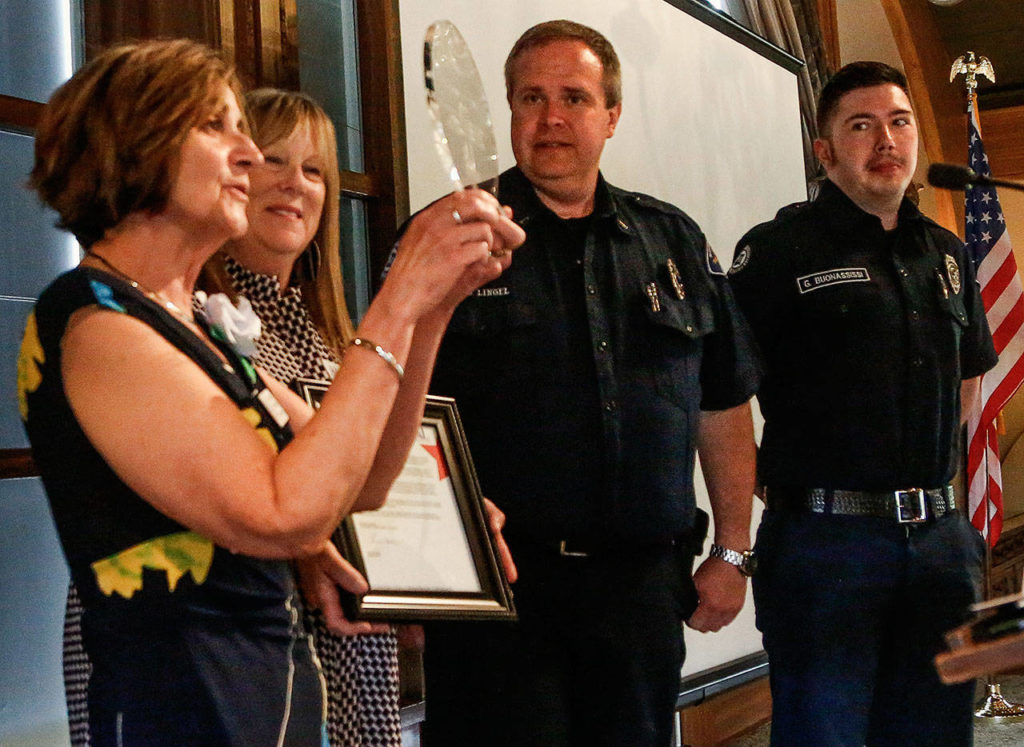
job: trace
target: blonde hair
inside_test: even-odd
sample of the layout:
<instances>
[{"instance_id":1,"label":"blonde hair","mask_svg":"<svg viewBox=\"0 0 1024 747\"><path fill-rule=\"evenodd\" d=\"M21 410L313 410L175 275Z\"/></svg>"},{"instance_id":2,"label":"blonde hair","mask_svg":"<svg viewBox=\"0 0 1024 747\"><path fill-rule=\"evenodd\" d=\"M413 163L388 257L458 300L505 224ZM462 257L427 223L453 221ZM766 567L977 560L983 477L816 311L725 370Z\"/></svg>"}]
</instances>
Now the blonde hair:
<instances>
[{"instance_id":1,"label":"blonde hair","mask_svg":"<svg viewBox=\"0 0 1024 747\"><path fill-rule=\"evenodd\" d=\"M59 214L58 226L69 231L87 248L129 215L136 212L160 212L167 204L181 148L191 129L215 112L225 85L241 99L241 87L232 67L213 50L192 40L152 40L111 47L89 62L57 90L43 110L35 135L35 162L29 181L42 200Z\"/></svg>"},{"instance_id":2,"label":"blonde hair","mask_svg":"<svg viewBox=\"0 0 1024 747\"><path fill-rule=\"evenodd\" d=\"M312 275L304 271L305 255L296 260L290 282L299 286L311 317L328 347L339 357L343 348L354 336L354 327L345 304L340 255L340 224L339 215L340 183L335 128L324 110L307 94L264 87L245 94L244 101L255 143L261 149L289 137L297 128L308 127L312 142L324 161L325 200L319 224L313 240L319 248L319 253L307 248L306 253L319 254L319 263ZM230 280L225 269L223 253L218 253L206 264L198 284L209 292L225 292L234 297Z\"/></svg>"}]
</instances>

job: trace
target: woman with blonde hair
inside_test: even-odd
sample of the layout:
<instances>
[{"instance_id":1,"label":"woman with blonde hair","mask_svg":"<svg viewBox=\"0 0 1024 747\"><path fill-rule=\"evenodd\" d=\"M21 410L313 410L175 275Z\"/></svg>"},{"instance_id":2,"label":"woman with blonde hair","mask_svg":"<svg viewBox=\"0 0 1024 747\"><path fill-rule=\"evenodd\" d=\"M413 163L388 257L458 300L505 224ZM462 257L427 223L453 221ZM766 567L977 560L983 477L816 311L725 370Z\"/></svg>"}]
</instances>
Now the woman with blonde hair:
<instances>
[{"instance_id":1,"label":"woman with blonde hair","mask_svg":"<svg viewBox=\"0 0 1024 747\"><path fill-rule=\"evenodd\" d=\"M232 240L206 264L198 284L204 291L246 297L263 324L253 361L290 387L298 378L328 381L334 376L343 350L354 334L342 291L339 230L340 181L334 127L324 110L306 94L274 89L259 89L245 95L245 105L254 140L264 156L264 163L250 170L249 231L243 236ZM330 606L326 616L310 611L308 618L328 688L328 732L331 744L345 747L401 745L397 644L395 635L386 625L371 631L342 619Z\"/></svg>"},{"instance_id":2,"label":"woman with blonde hair","mask_svg":"<svg viewBox=\"0 0 1024 747\"><path fill-rule=\"evenodd\" d=\"M89 734L94 745L322 744L326 737L324 684L305 626L290 559L311 558L341 581L352 583L328 538L345 513L379 505L406 455L387 447L410 440L418 422L417 381L428 378L435 332L461 298L502 272L523 233L479 190L450 196L420 215L403 238L392 272L352 338L318 414L248 360L250 320L211 298L205 315L192 313L192 292L201 266L226 242L247 232L251 169L264 161L248 134L234 73L211 50L186 40L121 45L96 56L54 94L39 122L32 185L87 251L82 263L44 291L29 318L19 361L19 405L83 610L82 639L93 668L89 683Z\"/></svg>"}]
</instances>

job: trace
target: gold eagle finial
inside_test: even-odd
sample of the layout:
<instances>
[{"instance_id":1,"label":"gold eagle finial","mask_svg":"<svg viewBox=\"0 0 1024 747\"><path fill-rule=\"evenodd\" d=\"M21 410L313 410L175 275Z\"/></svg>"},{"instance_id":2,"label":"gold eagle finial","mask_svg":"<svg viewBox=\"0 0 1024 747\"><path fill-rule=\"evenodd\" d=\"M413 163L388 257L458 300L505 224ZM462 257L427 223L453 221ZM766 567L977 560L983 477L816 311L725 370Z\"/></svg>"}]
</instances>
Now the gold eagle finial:
<instances>
[{"instance_id":1,"label":"gold eagle finial","mask_svg":"<svg viewBox=\"0 0 1024 747\"><path fill-rule=\"evenodd\" d=\"M953 63L950 74L950 82L954 81L957 75L962 74L966 75L966 84L970 95L977 87L977 76L982 75L994 83L995 79L994 70L988 58L984 56L976 56L973 51L969 51L957 58Z\"/></svg>"}]
</instances>

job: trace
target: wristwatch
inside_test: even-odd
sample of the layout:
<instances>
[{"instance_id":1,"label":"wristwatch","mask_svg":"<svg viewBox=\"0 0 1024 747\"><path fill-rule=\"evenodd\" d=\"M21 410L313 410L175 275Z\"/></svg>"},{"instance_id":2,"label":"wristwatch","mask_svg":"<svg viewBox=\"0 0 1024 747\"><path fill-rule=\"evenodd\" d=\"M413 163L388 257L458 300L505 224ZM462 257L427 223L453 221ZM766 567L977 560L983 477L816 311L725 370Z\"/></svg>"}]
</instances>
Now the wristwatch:
<instances>
[{"instance_id":1,"label":"wristwatch","mask_svg":"<svg viewBox=\"0 0 1024 747\"><path fill-rule=\"evenodd\" d=\"M743 576L752 576L756 569L756 558L753 550L738 551L726 548L716 543L712 543L709 552L709 556L720 559L736 567Z\"/></svg>"}]
</instances>

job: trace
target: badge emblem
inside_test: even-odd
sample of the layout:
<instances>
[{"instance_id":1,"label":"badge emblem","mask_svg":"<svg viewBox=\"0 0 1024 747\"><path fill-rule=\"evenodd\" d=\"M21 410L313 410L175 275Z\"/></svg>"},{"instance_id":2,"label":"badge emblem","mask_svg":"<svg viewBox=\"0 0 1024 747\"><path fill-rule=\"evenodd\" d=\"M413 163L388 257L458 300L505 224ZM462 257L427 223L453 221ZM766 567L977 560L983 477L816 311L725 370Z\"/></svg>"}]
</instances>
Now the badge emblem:
<instances>
[{"instance_id":1,"label":"badge emblem","mask_svg":"<svg viewBox=\"0 0 1024 747\"><path fill-rule=\"evenodd\" d=\"M959 294L961 290L961 277L959 268L957 262L952 256L947 254L945 258L946 273L949 280L949 284L954 294Z\"/></svg>"},{"instance_id":2,"label":"badge emblem","mask_svg":"<svg viewBox=\"0 0 1024 747\"><path fill-rule=\"evenodd\" d=\"M751 249L750 245L746 245L737 252L735 256L729 272L732 274L738 273L744 269L748 263L751 255Z\"/></svg>"},{"instance_id":3,"label":"badge emblem","mask_svg":"<svg viewBox=\"0 0 1024 747\"><path fill-rule=\"evenodd\" d=\"M671 283L678 299L681 300L685 299L685 290L677 267L672 258L669 258L666 263Z\"/></svg>"}]
</instances>

